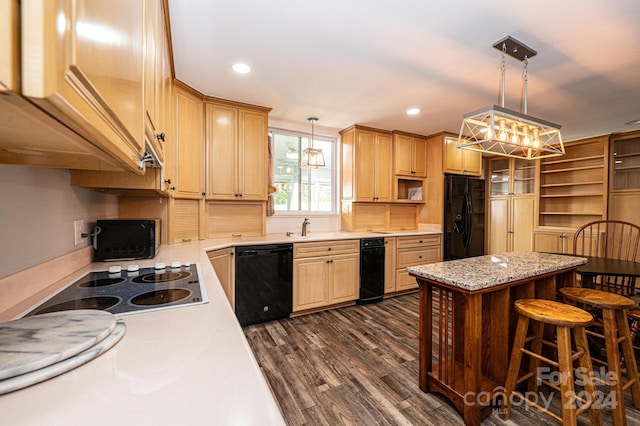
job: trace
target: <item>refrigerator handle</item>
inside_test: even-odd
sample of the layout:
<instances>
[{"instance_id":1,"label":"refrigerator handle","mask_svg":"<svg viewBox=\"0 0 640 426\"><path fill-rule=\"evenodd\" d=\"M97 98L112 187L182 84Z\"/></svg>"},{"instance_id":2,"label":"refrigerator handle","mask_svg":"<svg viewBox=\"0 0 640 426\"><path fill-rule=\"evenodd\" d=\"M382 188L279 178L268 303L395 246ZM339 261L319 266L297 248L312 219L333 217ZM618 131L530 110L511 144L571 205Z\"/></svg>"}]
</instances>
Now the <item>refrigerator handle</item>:
<instances>
[{"instance_id":1,"label":"refrigerator handle","mask_svg":"<svg viewBox=\"0 0 640 426\"><path fill-rule=\"evenodd\" d=\"M471 203L470 196L466 191L464 195L463 212L462 211L463 218L462 222L463 228L463 238L464 246L468 248L470 241L471 237L472 225L472 207Z\"/></svg>"}]
</instances>

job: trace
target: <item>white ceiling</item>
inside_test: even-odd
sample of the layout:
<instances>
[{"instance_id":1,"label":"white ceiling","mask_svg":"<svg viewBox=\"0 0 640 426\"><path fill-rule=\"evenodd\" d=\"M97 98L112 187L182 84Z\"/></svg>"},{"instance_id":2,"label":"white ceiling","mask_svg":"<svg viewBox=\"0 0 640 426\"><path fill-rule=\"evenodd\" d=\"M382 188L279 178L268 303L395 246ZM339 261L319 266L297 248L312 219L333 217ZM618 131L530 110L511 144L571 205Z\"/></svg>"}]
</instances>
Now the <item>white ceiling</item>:
<instances>
[{"instance_id":1,"label":"white ceiling","mask_svg":"<svg viewBox=\"0 0 640 426\"><path fill-rule=\"evenodd\" d=\"M528 114L562 125L563 140L640 129L640 124L624 125L628 121L640 119L640 0L539 0L526 2L502 0L319 0L169 0L176 77L207 95L271 107L271 118L305 124L307 117L317 116L319 125L340 129L355 123L390 130L396 129L427 135L443 130L458 132L463 114L499 102L500 52L491 45L509 34L539 52L529 61ZM508 56L506 63L506 108L520 110L522 63ZM234 73L230 67L235 62L249 63L253 70L248 76ZM411 117L404 114L408 107L421 107L421 115Z\"/></svg>"}]
</instances>

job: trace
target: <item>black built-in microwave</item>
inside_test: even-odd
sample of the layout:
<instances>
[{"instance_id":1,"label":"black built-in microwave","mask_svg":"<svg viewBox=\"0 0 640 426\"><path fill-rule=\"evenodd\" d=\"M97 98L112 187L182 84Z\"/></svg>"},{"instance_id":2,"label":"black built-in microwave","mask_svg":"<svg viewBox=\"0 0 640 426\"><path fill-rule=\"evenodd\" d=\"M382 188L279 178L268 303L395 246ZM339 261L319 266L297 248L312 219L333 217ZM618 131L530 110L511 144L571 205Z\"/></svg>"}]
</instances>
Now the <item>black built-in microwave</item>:
<instances>
[{"instance_id":1,"label":"black built-in microwave","mask_svg":"<svg viewBox=\"0 0 640 426\"><path fill-rule=\"evenodd\" d=\"M160 219L119 219L117 220L97 220L95 231L97 234L95 237L95 261L140 259L152 258L158 254L161 242L161 223Z\"/></svg>"}]
</instances>

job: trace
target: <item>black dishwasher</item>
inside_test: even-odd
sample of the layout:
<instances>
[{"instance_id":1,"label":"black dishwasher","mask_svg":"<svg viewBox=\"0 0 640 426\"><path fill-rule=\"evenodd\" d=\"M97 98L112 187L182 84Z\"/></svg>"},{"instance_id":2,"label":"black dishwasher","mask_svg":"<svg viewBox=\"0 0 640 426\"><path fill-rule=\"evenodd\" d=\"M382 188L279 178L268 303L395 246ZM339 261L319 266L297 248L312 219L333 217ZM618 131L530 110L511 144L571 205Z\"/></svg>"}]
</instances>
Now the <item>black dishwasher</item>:
<instances>
[{"instance_id":1,"label":"black dishwasher","mask_svg":"<svg viewBox=\"0 0 640 426\"><path fill-rule=\"evenodd\" d=\"M384 293L385 260L385 245L384 238L368 238L360 240L360 297L356 303L361 304L371 303L379 301L383 299Z\"/></svg>"},{"instance_id":2,"label":"black dishwasher","mask_svg":"<svg viewBox=\"0 0 640 426\"><path fill-rule=\"evenodd\" d=\"M292 270L293 244L267 244L269 245L239 246L235 248L235 313L241 325L248 325L288 317L292 311Z\"/></svg>"}]
</instances>

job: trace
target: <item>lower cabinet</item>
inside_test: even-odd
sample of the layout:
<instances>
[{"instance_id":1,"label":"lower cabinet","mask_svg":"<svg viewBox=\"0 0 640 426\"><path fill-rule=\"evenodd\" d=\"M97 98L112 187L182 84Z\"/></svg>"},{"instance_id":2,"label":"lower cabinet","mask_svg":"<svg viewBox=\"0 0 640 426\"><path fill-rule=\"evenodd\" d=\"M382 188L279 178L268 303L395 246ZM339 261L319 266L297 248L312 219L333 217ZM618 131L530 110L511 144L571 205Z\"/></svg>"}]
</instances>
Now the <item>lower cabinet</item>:
<instances>
[{"instance_id":1,"label":"lower cabinet","mask_svg":"<svg viewBox=\"0 0 640 426\"><path fill-rule=\"evenodd\" d=\"M230 304L234 309L234 302L235 298L234 293L234 248L232 247L216 250L207 252L211 264L217 276Z\"/></svg>"},{"instance_id":2,"label":"lower cabinet","mask_svg":"<svg viewBox=\"0 0 640 426\"><path fill-rule=\"evenodd\" d=\"M441 235L421 235L415 236L397 237L396 246L396 270L395 289L388 292L409 290L418 288L417 280L409 275L406 269L407 267L438 262L442 260L441 239Z\"/></svg>"},{"instance_id":3,"label":"lower cabinet","mask_svg":"<svg viewBox=\"0 0 640 426\"><path fill-rule=\"evenodd\" d=\"M293 280L293 312L303 311L356 300L359 296L359 240L339 240L338 241L299 243L294 245Z\"/></svg>"},{"instance_id":4,"label":"lower cabinet","mask_svg":"<svg viewBox=\"0 0 640 426\"><path fill-rule=\"evenodd\" d=\"M549 252L554 253L569 254L573 253L573 248L574 230L563 230L559 229L555 230L549 230L535 229L533 232L533 238L534 250L537 252Z\"/></svg>"},{"instance_id":5,"label":"lower cabinet","mask_svg":"<svg viewBox=\"0 0 640 426\"><path fill-rule=\"evenodd\" d=\"M396 288L396 237L385 237L385 276L384 280L385 284L385 294L394 292Z\"/></svg>"}]
</instances>

